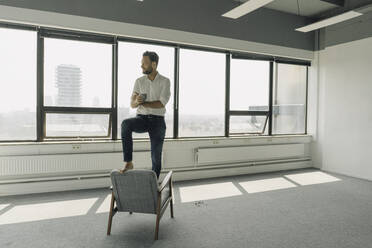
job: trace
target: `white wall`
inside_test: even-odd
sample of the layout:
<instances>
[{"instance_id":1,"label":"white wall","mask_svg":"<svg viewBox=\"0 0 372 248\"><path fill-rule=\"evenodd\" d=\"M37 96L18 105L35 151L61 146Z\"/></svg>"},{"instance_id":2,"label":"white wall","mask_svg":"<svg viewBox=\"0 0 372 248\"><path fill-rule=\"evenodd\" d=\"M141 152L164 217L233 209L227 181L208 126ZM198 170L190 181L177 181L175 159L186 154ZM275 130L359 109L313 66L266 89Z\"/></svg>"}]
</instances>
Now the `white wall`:
<instances>
[{"instance_id":1,"label":"white wall","mask_svg":"<svg viewBox=\"0 0 372 248\"><path fill-rule=\"evenodd\" d=\"M313 166L317 168L321 168L322 164L322 159L321 157L322 153L321 144L322 144L321 140L322 136L318 127L322 119L319 119L319 84L320 67L319 66L319 52L314 52L314 58L308 71L308 91L307 124L307 133L312 136L312 142L310 146L311 155L313 163Z\"/></svg>"},{"instance_id":2,"label":"white wall","mask_svg":"<svg viewBox=\"0 0 372 248\"><path fill-rule=\"evenodd\" d=\"M319 52L319 93L318 134L313 157L317 164L321 166L323 170L352 176L365 179L372 180L372 78L372 37L360 40L329 47L324 50Z\"/></svg>"}]
</instances>

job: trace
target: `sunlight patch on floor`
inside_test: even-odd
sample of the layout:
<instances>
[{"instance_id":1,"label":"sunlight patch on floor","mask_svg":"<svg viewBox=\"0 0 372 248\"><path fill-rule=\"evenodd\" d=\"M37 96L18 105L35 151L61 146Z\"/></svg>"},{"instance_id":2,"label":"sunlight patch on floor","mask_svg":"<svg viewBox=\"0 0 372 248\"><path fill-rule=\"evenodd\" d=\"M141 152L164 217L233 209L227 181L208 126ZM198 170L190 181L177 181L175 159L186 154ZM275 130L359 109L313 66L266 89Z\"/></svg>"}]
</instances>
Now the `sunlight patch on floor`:
<instances>
[{"instance_id":1,"label":"sunlight patch on floor","mask_svg":"<svg viewBox=\"0 0 372 248\"><path fill-rule=\"evenodd\" d=\"M78 216L87 214L89 210L98 199L99 198L88 198L90 199L73 200L53 202L42 203L34 204L16 205L11 209L0 216L0 225L18 223L51 219L66 217Z\"/></svg>"},{"instance_id":2,"label":"sunlight patch on floor","mask_svg":"<svg viewBox=\"0 0 372 248\"><path fill-rule=\"evenodd\" d=\"M285 177L301 185L307 185L325 183L339 181L342 179L337 178L326 173L322 172L318 171L320 172L310 172L294 174L285 175Z\"/></svg>"},{"instance_id":3,"label":"sunlight patch on floor","mask_svg":"<svg viewBox=\"0 0 372 248\"><path fill-rule=\"evenodd\" d=\"M199 185L193 186L179 187L181 202L187 202L203 200L215 199L234 196L238 195L242 195L242 192L231 182L227 182L223 183L218 183Z\"/></svg>"},{"instance_id":4,"label":"sunlight patch on floor","mask_svg":"<svg viewBox=\"0 0 372 248\"><path fill-rule=\"evenodd\" d=\"M249 193L253 193L269 191L283 189L296 187L296 185L285 179L280 177L276 178L274 178L257 180L242 182L238 183Z\"/></svg>"}]
</instances>

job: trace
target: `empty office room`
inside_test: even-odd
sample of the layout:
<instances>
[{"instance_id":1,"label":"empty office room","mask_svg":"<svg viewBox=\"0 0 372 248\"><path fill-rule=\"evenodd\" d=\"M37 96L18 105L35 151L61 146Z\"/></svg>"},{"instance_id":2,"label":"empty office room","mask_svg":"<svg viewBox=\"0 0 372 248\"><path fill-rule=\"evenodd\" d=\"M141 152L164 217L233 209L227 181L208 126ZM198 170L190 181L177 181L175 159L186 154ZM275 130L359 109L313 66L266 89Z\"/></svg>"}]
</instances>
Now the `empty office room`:
<instances>
[{"instance_id":1,"label":"empty office room","mask_svg":"<svg viewBox=\"0 0 372 248\"><path fill-rule=\"evenodd\" d=\"M372 247L372 131L372 28L372 0L366 0L36 0L0 0L0 248L80 247L99 248L113 247L226 248L361 248Z\"/></svg>"}]
</instances>

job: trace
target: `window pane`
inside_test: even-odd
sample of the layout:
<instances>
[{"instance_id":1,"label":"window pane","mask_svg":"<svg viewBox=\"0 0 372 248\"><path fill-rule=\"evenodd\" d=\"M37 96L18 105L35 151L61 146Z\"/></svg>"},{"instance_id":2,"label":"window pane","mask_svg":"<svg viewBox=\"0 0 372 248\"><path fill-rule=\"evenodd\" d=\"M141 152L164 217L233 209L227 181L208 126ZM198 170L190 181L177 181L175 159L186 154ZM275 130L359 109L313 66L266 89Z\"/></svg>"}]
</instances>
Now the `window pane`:
<instances>
[{"instance_id":1,"label":"window pane","mask_svg":"<svg viewBox=\"0 0 372 248\"><path fill-rule=\"evenodd\" d=\"M277 64L277 79L274 84L273 103L273 134L288 134L305 133L305 124L306 102L306 66L283 64Z\"/></svg>"},{"instance_id":2,"label":"window pane","mask_svg":"<svg viewBox=\"0 0 372 248\"><path fill-rule=\"evenodd\" d=\"M232 59L231 62L230 85L230 110L268 111L269 97L269 76L270 72L269 70L270 62L266 61L261 61L241 59Z\"/></svg>"},{"instance_id":3,"label":"window pane","mask_svg":"<svg viewBox=\"0 0 372 248\"><path fill-rule=\"evenodd\" d=\"M121 139L121 124L124 119L132 117L135 117L137 109L132 109L130 106L130 99L136 79L144 75L142 72L141 65L142 56L145 51L155 51L159 56L158 72L162 75L170 79L171 83L171 95L169 100L165 107L166 107L165 119L166 123L166 137L173 137L173 101L174 83L173 85L174 77L174 48L170 47L135 43L125 42L119 42L118 73L118 138ZM133 138L149 138L148 132L144 133L133 133Z\"/></svg>"},{"instance_id":4,"label":"window pane","mask_svg":"<svg viewBox=\"0 0 372 248\"><path fill-rule=\"evenodd\" d=\"M30 31L16 30L0 28L0 63L1 67L0 80L0 140L36 140L36 135L36 59L37 55L36 50L36 32Z\"/></svg>"},{"instance_id":5,"label":"window pane","mask_svg":"<svg viewBox=\"0 0 372 248\"><path fill-rule=\"evenodd\" d=\"M49 137L64 137L68 136L68 137L101 136L108 136L109 120L109 114L46 114L46 136Z\"/></svg>"},{"instance_id":6,"label":"window pane","mask_svg":"<svg viewBox=\"0 0 372 248\"><path fill-rule=\"evenodd\" d=\"M268 127L268 118L265 116L230 116L230 134L236 134L253 133L257 133L261 134L265 129L265 133L267 133Z\"/></svg>"},{"instance_id":7,"label":"window pane","mask_svg":"<svg viewBox=\"0 0 372 248\"><path fill-rule=\"evenodd\" d=\"M224 136L224 122L225 100L225 54L184 49L180 49L179 88L179 136L185 137L204 136Z\"/></svg>"},{"instance_id":8,"label":"window pane","mask_svg":"<svg viewBox=\"0 0 372 248\"><path fill-rule=\"evenodd\" d=\"M45 52L44 53L44 106L79 107L111 107L112 77L112 45L99 43L58 39L45 38L44 43Z\"/></svg>"}]
</instances>

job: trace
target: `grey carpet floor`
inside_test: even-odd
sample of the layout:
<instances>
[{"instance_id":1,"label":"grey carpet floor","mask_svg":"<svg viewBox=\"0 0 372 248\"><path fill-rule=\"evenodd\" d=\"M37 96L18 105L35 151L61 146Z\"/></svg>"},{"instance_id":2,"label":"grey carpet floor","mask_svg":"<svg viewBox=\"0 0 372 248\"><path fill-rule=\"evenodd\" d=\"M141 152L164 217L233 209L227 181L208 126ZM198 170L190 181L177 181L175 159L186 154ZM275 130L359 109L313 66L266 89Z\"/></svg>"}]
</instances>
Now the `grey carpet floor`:
<instances>
[{"instance_id":1,"label":"grey carpet floor","mask_svg":"<svg viewBox=\"0 0 372 248\"><path fill-rule=\"evenodd\" d=\"M99 198L85 215L7 224L0 225L0 247L35 247L40 248L63 247L200 247L303 248L315 248L372 247L372 182L330 173L326 174L338 177L339 181L307 185L303 185L293 182L297 187L254 193L247 193L239 182L280 177L284 175L318 171L314 169L303 169L290 171L178 182L174 183L175 204L174 209L175 219L170 218L169 207L160 221L159 240L154 241L155 215L134 213L132 216L127 213L119 213L114 216L111 236L106 236L108 213L95 213L109 193L109 189L98 189L4 197L0 198L0 205L7 206L0 209L0 219L15 206L82 199ZM241 195L189 202L181 202L179 188L184 187L224 182L230 182L241 191Z\"/></svg>"}]
</instances>

